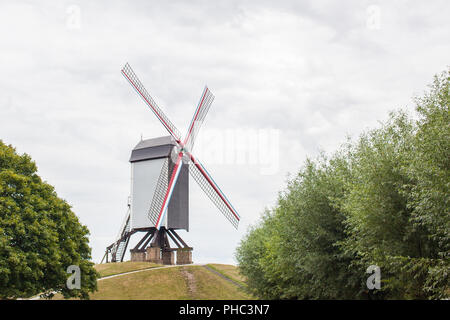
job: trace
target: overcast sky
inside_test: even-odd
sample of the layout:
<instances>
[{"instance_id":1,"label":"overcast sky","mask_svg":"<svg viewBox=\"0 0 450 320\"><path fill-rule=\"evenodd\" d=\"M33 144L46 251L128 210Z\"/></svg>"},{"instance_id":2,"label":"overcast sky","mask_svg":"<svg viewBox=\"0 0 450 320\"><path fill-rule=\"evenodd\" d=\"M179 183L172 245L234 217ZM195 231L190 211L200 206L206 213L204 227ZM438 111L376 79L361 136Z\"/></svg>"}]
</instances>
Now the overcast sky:
<instances>
[{"instance_id":1,"label":"overcast sky","mask_svg":"<svg viewBox=\"0 0 450 320\"><path fill-rule=\"evenodd\" d=\"M206 83L216 97L199 134L199 142L194 150L243 218L238 232L232 227L192 180L190 186L191 232L179 232L194 249L194 262L234 263L234 250L249 226L257 221L264 208L273 206L279 191L284 188L288 173L295 174L307 156L315 157L321 149L332 153L349 135L354 137L387 118L388 111L400 108L414 109L412 97L423 93L433 76L448 67L450 52L449 1L265 1L44 1L1 1L0 6L0 139L31 155L36 162L41 176L56 188L58 195L70 203L83 224L88 225L94 262L100 260L106 247L114 240L124 217L130 188L130 153L141 137L150 138L167 134L164 128L136 94L120 73L121 66L129 62L155 100L181 132L185 132Z\"/></svg>"}]
</instances>

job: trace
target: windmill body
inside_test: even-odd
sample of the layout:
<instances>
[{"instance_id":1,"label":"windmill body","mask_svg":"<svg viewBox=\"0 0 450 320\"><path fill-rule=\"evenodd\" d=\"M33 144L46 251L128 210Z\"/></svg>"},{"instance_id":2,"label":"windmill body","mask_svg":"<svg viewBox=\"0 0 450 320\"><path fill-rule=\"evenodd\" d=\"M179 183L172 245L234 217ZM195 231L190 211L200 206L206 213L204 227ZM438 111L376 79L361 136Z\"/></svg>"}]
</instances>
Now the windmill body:
<instances>
[{"instance_id":1,"label":"windmill body","mask_svg":"<svg viewBox=\"0 0 450 320\"><path fill-rule=\"evenodd\" d=\"M175 251L177 255L177 264L187 264L192 263L192 247L188 246L178 234L178 230L189 231L189 176L191 176L217 208L236 229L240 218L233 206L202 163L192 153L196 137L213 101L214 97L209 89L205 87L191 121L185 137L182 141L179 131L152 98L127 62L122 71L123 75L169 133L170 136L141 140L132 151L130 159L131 167L131 190L127 213L115 241L107 248L102 261L111 262L123 261L126 250L131 236L138 232L144 232L144 236L131 251L131 260L171 264L175 263Z\"/></svg>"},{"instance_id":2,"label":"windmill body","mask_svg":"<svg viewBox=\"0 0 450 320\"><path fill-rule=\"evenodd\" d=\"M148 216L152 200L155 194L158 179L166 179L169 183L169 174L172 169L173 164L170 158L173 153L176 144L171 136L166 136L153 139L141 140L132 151L130 159L131 167L131 194L130 203L131 217L130 225L131 229L145 229L151 227L155 227L155 223L150 220ZM180 175L175 185L165 218L161 225L167 229L178 229L189 230L189 177L188 166L181 167Z\"/></svg>"}]
</instances>

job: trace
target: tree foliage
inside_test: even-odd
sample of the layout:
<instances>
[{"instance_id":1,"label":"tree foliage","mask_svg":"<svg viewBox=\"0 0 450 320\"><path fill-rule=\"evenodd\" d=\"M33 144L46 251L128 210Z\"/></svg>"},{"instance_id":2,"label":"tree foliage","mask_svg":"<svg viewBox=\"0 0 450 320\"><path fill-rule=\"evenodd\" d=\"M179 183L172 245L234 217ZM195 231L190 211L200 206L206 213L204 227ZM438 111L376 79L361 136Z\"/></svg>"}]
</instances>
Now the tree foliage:
<instances>
[{"instance_id":1,"label":"tree foliage","mask_svg":"<svg viewBox=\"0 0 450 320\"><path fill-rule=\"evenodd\" d=\"M445 298L449 296L450 246L449 188L450 184L449 174L450 162L449 79L450 71L446 71L436 77L428 92L422 97L416 99L418 119L414 120L403 112L391 113L389 119L378 128L362 134L357 141L344 144L335 154L328 158L323 154L315 160L308 159L296 177L290 180L285 191L280 193L277 205L271 210L267 210L259 224L249 230L237 249L236 256L243 274L248 278L249 291L260 297L271 299L329 299L396 298L404 299ZM382 275L382 290L369 291L366 285L366 269L371 265L379 265Z\"/></svg>"},{"instance_id":2,"label":"tree foliage","mask_svg":"<svg viewBox=\"0 0 450 320\"><path fill-rule=\"evenodd\" d=\"M23 298L42 293L46 296L52 296L54 292L61 292L66 298L71 297L88 298L88 292L95 290L97 274L90 259L90 248L88 244L88 238L89 232L86 226L82 226L66 201L58 197L53 187L45 182L38 176L36 165L27 154L19 155L12 146L5 145L0 139L0 298L5 299ZM66 271L69 265L79 265L81 272L81 289L69 290L65 284L70 275Z\"/></svg>"}]
</instances>

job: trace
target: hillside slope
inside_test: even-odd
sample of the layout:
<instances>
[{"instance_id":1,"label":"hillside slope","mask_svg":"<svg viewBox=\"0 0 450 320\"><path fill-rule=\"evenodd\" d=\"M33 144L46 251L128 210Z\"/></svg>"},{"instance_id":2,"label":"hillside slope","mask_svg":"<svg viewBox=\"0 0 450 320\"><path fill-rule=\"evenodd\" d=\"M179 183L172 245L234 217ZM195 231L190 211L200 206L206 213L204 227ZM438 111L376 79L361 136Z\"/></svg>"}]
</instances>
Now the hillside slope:
<instances>
[{"instance_id":1,"label":"hillside slope","mask_svg":"<svg viewBox=\"0 0 450 320\"><path fill-rule=\"evenodd\" d=\"M214 264L204 266L200 265L168 266L162 266L143 262L125 262L123 263L112 263L95 266L103 278L98 280L98 291L90 295L90 299L109 300L187 300L206 299L210 300L241 299L254 299L244 291L244 284L235 266ZM61 299L61 295L57 295L54 299Z\"/></svg>"}]
</instances>

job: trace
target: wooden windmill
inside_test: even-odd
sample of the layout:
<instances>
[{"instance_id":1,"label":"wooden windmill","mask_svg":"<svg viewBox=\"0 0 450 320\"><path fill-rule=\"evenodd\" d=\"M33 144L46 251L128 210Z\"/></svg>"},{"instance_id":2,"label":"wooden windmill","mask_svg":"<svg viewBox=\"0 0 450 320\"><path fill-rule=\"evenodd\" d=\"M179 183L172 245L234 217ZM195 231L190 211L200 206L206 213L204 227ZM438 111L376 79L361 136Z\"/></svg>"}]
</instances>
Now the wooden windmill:
<instances>
[{"instance_id":1,"label":"wooden windmill","mask_svg":"<svg viewBox=\"0 0 450 320\"><path fill-rule=\"evenodd\" d=\"M183 264L192 263L192 248L188 246L175 230L189 230L189 175L193 178L216 206L237 230L240 219L239 215L203 165L191 152L198 132L214 99L210 90L205 86L184 140L182 140L179 132L173 124L157 105L128 64L120 71L168 131L170 136L153 139L143 140L136 145L131 154L131 194L128 206L128 211L115 242L108 246L102 260L115 262L123 260L130 238L134 233L145 232L144 236L131 251L131 260L138 261L148 261L167 264L174 264L174 252L177 252L177 264ZM176 247L170 246L172 241Z\"/></svg>"}]
</instances>

